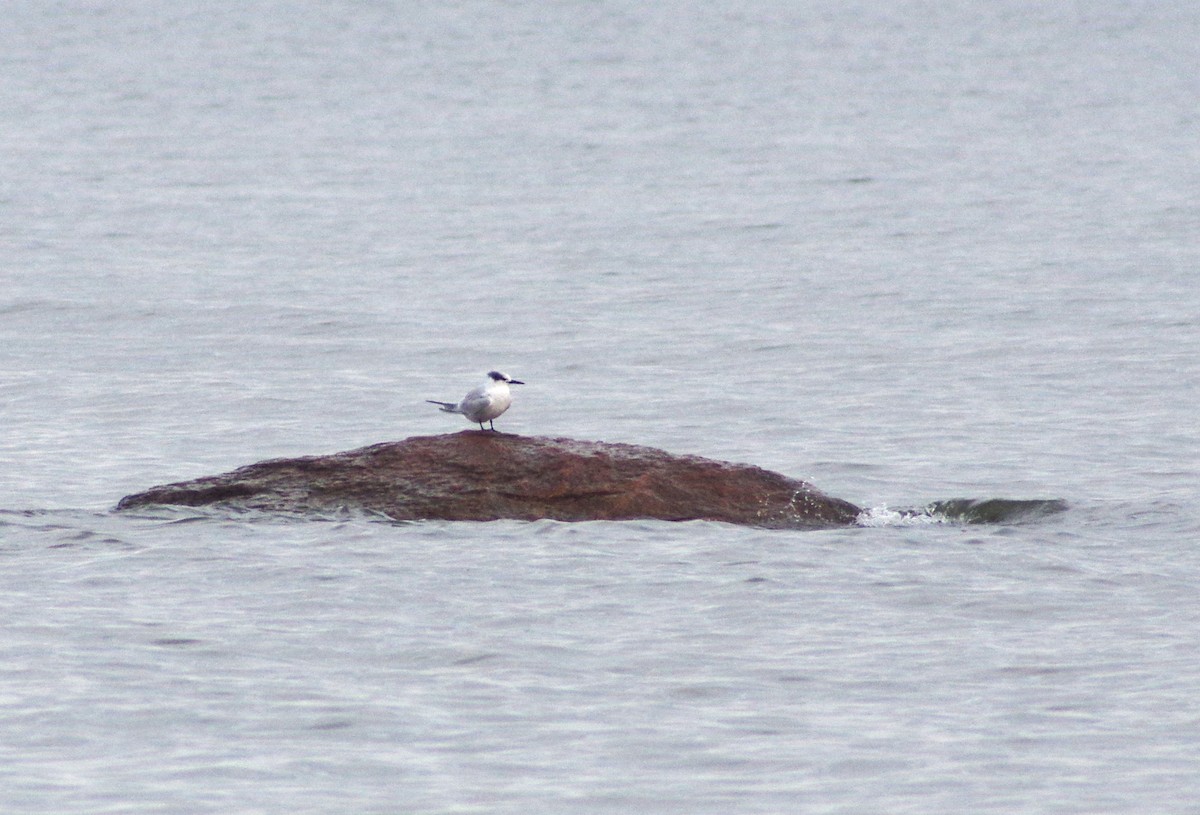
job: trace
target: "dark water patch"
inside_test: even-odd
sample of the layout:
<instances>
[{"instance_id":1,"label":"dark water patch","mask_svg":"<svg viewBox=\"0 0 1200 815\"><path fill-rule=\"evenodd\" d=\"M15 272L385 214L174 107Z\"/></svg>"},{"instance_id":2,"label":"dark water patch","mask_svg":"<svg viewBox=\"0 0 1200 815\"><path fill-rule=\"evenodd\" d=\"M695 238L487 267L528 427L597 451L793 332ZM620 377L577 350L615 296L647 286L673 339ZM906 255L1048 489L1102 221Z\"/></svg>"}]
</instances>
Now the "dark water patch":
<instances>
[{"instance_id":1,"label":"dark water patch","mask_svg":"<svg viewBox=\"0 0 1200 815\"><path fill-rule=\"evenodd\" d=\"M494 660L500 658L500 653L485 653L473 654L468 656L453 660L451 664L458 667L464 667Z\"/></svg>"},{"instance_id":2,"label":"dark water patch","mask_svg":"<svg viewBox=\"0 0 1200 815\"><path fill-rule=\"evenodd\" d=\"M203 640L192 638L160 638L151 641L152 645L164 647L186 647L201 644Z\"/></svg>"},{"instance_id":3,"label":"dark water patch","mask_svg":"<svg viewBox=\"0 0 1200 815\"><path fill-rule=\"evenodd\" d=\"M976 524L1008 524L1035 520L1066 511L1068 507L1067 501L1059 499L953 499L931 503L924 508L923 512L930 515L941 516L952 522Z\"/></svg>"},{"instance_id":4,"label":"dark water patch","mask_svg":"<svg viewBox=\"0 0 1200 815\"><path fill-rule=\"evenodd\" d=\"M1060 499L952 499L943 501L936 501L920 508L895 510L885 507L867 509L860 513L856 521L858 525L870 527L934 525L941 524L986 524L990 525L1013 524L1035 521L1065 511L1068 507L1067 502Z\"/></svg>"},{"instance_id":5,"label":"dark water patch","mask_svg":"<svg viewBox=\"0 0 1200 815\"><path fill-rule=\"evenodd\" d=\"M316 731L328 731L349 729L353 727L353 722L346 719L335 719L316 723L310 726L310 729Z\"/></svg>"}]
</instances>

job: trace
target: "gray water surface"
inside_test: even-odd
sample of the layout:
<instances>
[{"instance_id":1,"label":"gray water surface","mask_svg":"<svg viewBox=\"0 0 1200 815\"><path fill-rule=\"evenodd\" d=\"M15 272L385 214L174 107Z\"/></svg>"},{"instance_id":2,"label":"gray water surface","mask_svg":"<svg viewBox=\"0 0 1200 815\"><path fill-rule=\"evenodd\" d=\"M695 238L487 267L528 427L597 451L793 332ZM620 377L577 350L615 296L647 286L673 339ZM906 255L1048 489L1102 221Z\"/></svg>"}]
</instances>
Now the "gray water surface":
<instances>
[{"instance_id":1,"label":"gray water surface","mask_svg":"<svg viewBox=\"0 0 1200 815\"><path fill-rule=\"evenodd\" d=\"M7 813L634 812L1189 813L1200 799L1200 695L1199 326L1200 13L1189 3L762 3L726 8L694 3L322 4L16 3L0 31L0 810ZM858 527L815 532L766 531L706 523L393 523L360 515L306 520L183 510L112 513L123 494L275 457L316 454L467 427L422 401L457 398L494 367L528 382L496 427L506 432L633 443L770 467L869 509ZM1064 513L971 526L895 511L953 498L1062 499Z\"/></svg>"}]
</instances>

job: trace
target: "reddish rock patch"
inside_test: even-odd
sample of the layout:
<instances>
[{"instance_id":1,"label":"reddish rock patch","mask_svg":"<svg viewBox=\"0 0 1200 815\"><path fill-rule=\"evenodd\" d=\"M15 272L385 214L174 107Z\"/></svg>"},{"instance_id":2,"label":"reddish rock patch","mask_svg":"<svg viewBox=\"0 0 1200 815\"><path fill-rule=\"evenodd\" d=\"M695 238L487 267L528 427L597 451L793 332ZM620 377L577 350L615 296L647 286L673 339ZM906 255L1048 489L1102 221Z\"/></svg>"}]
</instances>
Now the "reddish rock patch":
<instances>
[{"instance_id":1,"label":"reddish rock patch","mask_svg":"<svg viewBox=\"0 0 1200 815\"><path fill-rule=\"evenodd\" d=\"M118 510L153 505L215 506L294 513L365 509L399 520L444 520L551 519L565 521L652 519L669 520L707 520L775 528L825 527L852 523L861 511L854 504L824 495L809 484L753 466L671 454L651 447L522 436L491 432L465 431L454 434L412 438L330 455L265 461L224 474L161 486L121 499Z\"/></svg>"}]
</instances>

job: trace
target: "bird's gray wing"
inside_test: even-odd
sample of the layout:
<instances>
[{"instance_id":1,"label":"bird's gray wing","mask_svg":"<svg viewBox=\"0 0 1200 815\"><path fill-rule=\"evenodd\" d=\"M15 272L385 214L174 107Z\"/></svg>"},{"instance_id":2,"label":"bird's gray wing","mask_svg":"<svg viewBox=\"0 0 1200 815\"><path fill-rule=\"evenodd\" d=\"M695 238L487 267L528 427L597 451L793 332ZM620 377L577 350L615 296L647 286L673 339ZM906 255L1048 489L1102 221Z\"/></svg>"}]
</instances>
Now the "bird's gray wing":
<instances>
[{"instance_id":1,"label":"bird's gray wing","mask_svg":"<svg viewBox=\"0 0 1200 815\"><path fill-rule=\"evenodd\" d=\"M480 387L473 390L467 394L459 404L459 408L462 413L468 416L484 411L491 406L493 399L484 387Z\"/></svg>"}]
</instances>

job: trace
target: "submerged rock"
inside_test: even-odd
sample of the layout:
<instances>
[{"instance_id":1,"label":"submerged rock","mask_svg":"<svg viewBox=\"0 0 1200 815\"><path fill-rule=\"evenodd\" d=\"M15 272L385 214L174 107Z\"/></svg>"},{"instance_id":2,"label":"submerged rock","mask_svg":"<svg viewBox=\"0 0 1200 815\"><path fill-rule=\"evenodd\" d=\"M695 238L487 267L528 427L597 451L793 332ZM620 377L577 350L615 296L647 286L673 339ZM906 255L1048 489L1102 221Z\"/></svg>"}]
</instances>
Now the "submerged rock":
<instances>
[{"instance_id":1,"label":"submerged rock","mask_svg":"<svg viewBox=\"0 0 1200 815\"><path fill-rule=\"evenodd\" d=\"M377 512L396 520L446 520L549 519L565 521L649 519L715 521L774 528L808 528L850 524L859 516L859 507L823 494L807 483L753 466L671 454L654 448L621 444L534 437L465 430L455 434L412 438L330 455L263 461L228 473L156 487L121 499L118 510L154 505L217 505L230 508L302 513L323 513L347 509Z\"/></svg>"},{"instance_id":2,"label":"submerged rock","mask_svg":"<svg viewBox=\"0 0 1200 815\"><path fill-rule=\"evenodd\" d=\"M975 524L990 524L1013 523L1038 519L1066 511L1068 507L1067 502L1061 499L993 499L953 499L934 502L926 506L921 512L932 517L943 517L951 521Z\"/></svg>"}]
</instances>

